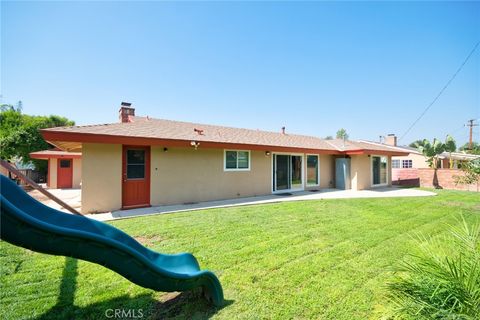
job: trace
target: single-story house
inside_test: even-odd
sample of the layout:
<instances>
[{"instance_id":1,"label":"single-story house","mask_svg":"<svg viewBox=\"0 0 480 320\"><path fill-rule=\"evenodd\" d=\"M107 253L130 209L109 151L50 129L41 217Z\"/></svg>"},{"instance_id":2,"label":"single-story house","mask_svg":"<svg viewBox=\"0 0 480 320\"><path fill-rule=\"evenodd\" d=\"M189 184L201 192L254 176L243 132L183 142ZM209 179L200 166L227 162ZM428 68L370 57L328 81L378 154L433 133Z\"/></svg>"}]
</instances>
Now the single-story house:
<instances>
[{"instance_id":1,"label":"single-story house","mask_svg":"<svg viewBox=\"0 0 480 320\"><path fill-rule=\"evenodd\" d=\"M167 120L135 116L135 109L128 103L122 103L118 123L54 128L40 130L44 139L61 150L71 152L82 152L82 212L87 213L160 205L187 203L271 194L286 193L294 191L336 187L358 190L391 184L391 157L408 154L393 147L362 141L325 140L316 137L292 134L285 131L272 132Z\"/></svg>"},{"instance_id":2,"label":"single-story house","mask_svg":"<svg viewBox=\"0 0 480 320\"><path fill-rule=\"evenodd\" d=\"M45 150L34 152L29 154L32 159L38 159L47 160L48 162L47 186L52 189L79 188L81 187L82 167L81 152L72 152L64 151L57 148L53 149Z\"/></svg>"}]
</instances>

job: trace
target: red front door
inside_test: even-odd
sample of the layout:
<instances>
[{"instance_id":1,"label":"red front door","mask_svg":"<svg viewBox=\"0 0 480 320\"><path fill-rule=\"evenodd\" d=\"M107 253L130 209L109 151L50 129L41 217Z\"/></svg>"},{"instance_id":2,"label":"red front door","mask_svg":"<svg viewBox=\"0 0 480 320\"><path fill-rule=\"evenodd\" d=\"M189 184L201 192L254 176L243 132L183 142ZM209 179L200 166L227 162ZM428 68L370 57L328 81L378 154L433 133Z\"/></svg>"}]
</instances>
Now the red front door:
<instances>
[{"instance_id":1,"label":"red front door","mask_svg":"<svg viewBox=\"0 0 480 320\"><path fill-rule=\"evenodd\" d=\"M126 209L130 208L150 206L150 147L123 146L122 193L122 208Z\"/></svg>"},{"instance_id":2,"label":"red front door","mask_svg":"<svg viewBox=\"0 0 480 320\"><path fill-rule=\"evenodd\" d=\"M73 172L73 163L72 159L65 159L59 158L57 161L57 188L72 188Z\"/></svg>"}]
</instances>

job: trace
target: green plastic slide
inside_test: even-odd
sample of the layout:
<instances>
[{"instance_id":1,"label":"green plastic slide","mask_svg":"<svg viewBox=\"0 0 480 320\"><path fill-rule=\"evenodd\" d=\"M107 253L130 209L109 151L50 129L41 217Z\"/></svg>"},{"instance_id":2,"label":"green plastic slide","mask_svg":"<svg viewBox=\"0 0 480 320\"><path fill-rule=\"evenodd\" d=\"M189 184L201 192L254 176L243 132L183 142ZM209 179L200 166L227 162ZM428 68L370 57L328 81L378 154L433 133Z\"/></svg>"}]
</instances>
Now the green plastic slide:
<instances>
[{"instance_id":1,"label":"green plastic slide","mask_svg":"<svg viewBox=\"0 0 480 320\"><path fill-rule=\"evenodd\" d=\"M214 273L206 270L201 271L197 261L193 255L186 253L171 255L157 253L143 246L127 234L107 224L84 217L61 212L44 205L31 197L7 177L0 175L1 239L20 247L47 254L67 256L88 261L102 265L116 272L134 283L143 287L165 292L185 291L200 287L204 288L205 296L212 301L214 305L219 306L223 305L223 293L221 285Z\"/></svg>"}]
</instances>

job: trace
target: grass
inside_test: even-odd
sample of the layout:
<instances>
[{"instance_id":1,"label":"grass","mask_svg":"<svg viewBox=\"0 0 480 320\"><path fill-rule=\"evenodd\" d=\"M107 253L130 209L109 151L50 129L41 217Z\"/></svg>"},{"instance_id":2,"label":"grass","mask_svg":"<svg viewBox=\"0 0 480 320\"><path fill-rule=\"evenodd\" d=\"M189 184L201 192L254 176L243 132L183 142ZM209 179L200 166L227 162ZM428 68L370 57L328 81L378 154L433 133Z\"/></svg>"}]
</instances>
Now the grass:
<instances>
[{"instance_id":1,"label":"grass","mask_svg":"<svg viewBox=\"0 0 480 320\"><path fill-rule=\"evenodd\" d=\"M417 233L436 236L447 232L446 224L454 224L462 213L468 224L480 222L480 203L478 193L440 190L437 197L413 198L326 200L283 203L179 213L114 221L113 225L127 232L152 249L165 253L192 252L199 259L201 266L216 272L222 283L227 303L223 309L215 309L206 304L198 292L179 294L155 292L136 286L113 272L98 265L69 258L42 255L0 241L0 315L2 319L34 318L39 319L62 319L67 318L102 319L108 309L134 310L138 313L140 308L144 319L182 318L255 319L313 318L320 319L380 319L390 308L386 295L386 284L391 277L393 267L409 253L415 241L411 236Z\"/></svg>"}]
</instances>

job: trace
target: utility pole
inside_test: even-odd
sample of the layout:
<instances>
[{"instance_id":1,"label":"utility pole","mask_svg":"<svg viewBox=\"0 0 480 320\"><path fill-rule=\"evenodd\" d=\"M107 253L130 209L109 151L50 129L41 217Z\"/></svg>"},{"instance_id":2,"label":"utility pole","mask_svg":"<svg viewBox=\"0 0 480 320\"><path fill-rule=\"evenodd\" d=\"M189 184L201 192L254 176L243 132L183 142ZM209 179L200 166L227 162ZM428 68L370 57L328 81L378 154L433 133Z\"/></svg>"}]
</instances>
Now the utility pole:
<instances>
[{"instance_id":1,"label":"utility pole","mask_svg":"<svg viewBox=\"0 0 480 320\"><path fill-rule=\"evenodd\" d=\"M475 124L475 119L470 119L469 121L468 119L468 124L465 126L469 126L469 150L472 150L473 146L473 128L474 126L478 126L478 124Z\"/></svg>"}]
</instances>

